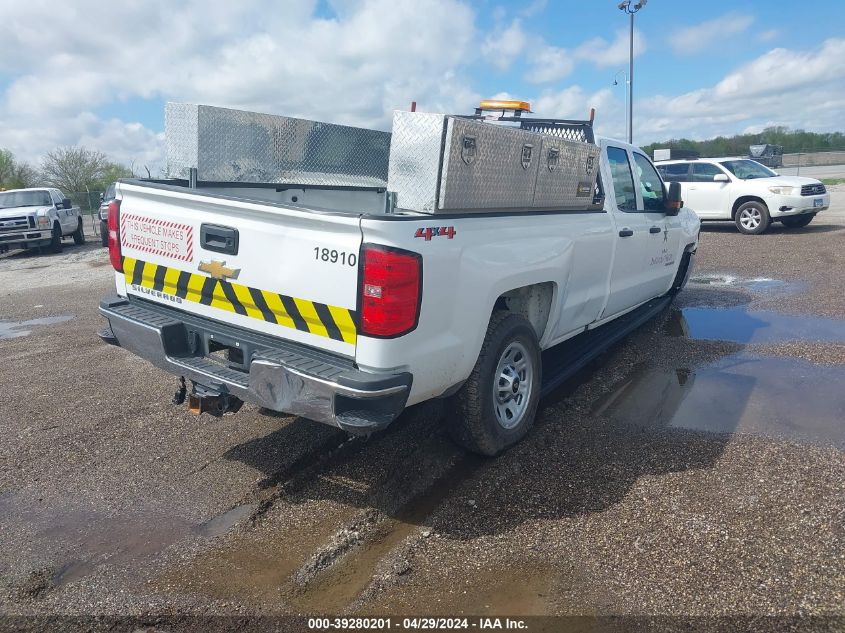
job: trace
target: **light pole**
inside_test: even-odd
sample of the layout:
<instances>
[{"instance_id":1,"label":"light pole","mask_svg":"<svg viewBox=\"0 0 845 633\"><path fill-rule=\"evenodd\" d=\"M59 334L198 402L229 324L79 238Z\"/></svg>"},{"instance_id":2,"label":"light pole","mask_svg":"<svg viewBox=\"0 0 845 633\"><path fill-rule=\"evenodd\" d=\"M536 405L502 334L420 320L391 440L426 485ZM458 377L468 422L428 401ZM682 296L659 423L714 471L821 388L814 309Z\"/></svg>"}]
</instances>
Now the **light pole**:
<instances>
[{"instance_id":1,"label":"light pole","mask_svg":"<svg viewBox=\"0 0 845 633\"><path fill-rule=\"evenodd\" d=\"M634 15L647 4L647 0L640 0L632 6L632 0L624 0L618 4L618 8L630 16L630 39L629 60L628 83L628 121L627 125L628 131L628 142L632 145L633 109L633 82L634 50Z\"/></svg>"},{"instance_id":2,"label":"light pole","mask_svg":"<svg viewBox=\"0 0 845 633\"><path fill-rule=\"evenodd\" d=\"M628 122L628 94L629 84L628 73L624 70L619 70L614 76L613 86L618 85L617 77L621 74L625 76L626 91L625 92L625 124L626 128L625 132L626 136L630 140Z\"/></svg>"}]
</instances>

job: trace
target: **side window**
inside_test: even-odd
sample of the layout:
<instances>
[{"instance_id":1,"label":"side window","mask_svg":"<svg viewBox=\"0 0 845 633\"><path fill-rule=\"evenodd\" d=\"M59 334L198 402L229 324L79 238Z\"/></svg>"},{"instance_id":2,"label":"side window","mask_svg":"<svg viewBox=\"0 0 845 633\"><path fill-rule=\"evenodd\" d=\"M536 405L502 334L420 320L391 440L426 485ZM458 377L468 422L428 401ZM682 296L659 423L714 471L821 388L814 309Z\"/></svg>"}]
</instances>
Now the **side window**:
<instances>
[{"instance_id":1,"label":"side window","mask_svg":"<svg viewBox=\"0 0 845 633\"><path fill-rule=\"evenodd\" d=\"M706 163L693 163L693 182L713 182L715 174L716 175L725 173L720 168L712 164Z\"/></svg>"},{"instance_id":2,"label":"side window","mask_svg":"<svg viewBox=\"0 0 845 633\"><path fill-rule=\"evenodd\" d=\"M63 200L61 196L58 191L59 190L52 189L50 191L53 203L59 205L61 204Z\"/></svg>"},{"instance_id":3,"label":"side window","mask_svg":"<svg viewBox=\"0 0 845 633\"><path fill-rule=\"evenodd\" d=\"M658 165L657 169L665 182L689 182L689 164L685 163L675 163L677 164L662 165Z\"/></svg>"},{"instance_id":4,"label":"side window","mask_svg":"<svg viewBox=\"0 0 845 633\"><path fill-rule=\"evenodd\" d=\"M636 211L637 208L633 177L627 156L627 152L623 149L615 147L607 147L608 160L612 176L615 197L618 208L623 211Z\"/></svg>"},{"instance_id":5,"label":"side window","mask_svg":"<svg viewBox=\"0 0 845 633\"><path fill-rule=\"evenodd\" d=\"M662 182L657 172L652 164L644 155L634 152L634 160L641 193L643 198L644 211L665 212L665 196Z\"/></svg>"},{"instance_id":6,"label":"side window","mask_svg":"<svg viewBox=\"0 0 845 633\"><path fill-rule=\"evenodd\" d=\"M115 195L115 184L113 183L109 185L104 195L104 200L107 201L114 199Z\"/></svg>"}]
</instances>

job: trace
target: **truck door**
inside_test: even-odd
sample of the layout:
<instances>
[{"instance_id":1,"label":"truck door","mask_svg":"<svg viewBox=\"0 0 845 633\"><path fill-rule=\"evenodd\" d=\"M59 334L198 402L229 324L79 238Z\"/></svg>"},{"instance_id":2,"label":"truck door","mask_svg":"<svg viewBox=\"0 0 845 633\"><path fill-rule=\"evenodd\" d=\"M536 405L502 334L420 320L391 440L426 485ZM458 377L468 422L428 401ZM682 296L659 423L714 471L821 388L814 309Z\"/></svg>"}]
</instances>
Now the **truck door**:
<instances>
[{"instance_id":1,"label":"truck door","mask_svg":"<svg viewBox=\"0 0 845 633\"><path fill-rule=\"evenodd\" d=\"M691 181L685 188L685 203L702 218L711 219L730 219L730 206L728 202L728 195L730 187L730 181L714 181L714 177L721 174L727 176L718 166L708 163L697 162L692 164L692 172Z\"/></svg>"},{"instance_id":2,"label":"truck door","mask_svg":"<svg viewBox=\"0 0 845 633\"><path fill-rule=\"evenodd\" d=\"M50 191L52 201L57 210L57 213L63 234L70 232L76 228L76 224L75 217L71 217L72 213L70 209L65 209L63 205L63 197L61 192L52 188Z\"/></svg>"},{"instance_id":3,"label":"truck door","mask_svg":"<svg viewBox=\"0 0 845 633\"><path fill-rule=\"evenodd\" d=\"M608 207L615 219L617 240L610 282L610 294L601 318L607 318L636 306L664 293L668 290L674 277L680 232L680 224L677 217L667 217L664 210L665 193L663 183L650 161L643 155L620 146L606 145L607 181L613 184L608 189Z\"/></svg>"}]
</instances>

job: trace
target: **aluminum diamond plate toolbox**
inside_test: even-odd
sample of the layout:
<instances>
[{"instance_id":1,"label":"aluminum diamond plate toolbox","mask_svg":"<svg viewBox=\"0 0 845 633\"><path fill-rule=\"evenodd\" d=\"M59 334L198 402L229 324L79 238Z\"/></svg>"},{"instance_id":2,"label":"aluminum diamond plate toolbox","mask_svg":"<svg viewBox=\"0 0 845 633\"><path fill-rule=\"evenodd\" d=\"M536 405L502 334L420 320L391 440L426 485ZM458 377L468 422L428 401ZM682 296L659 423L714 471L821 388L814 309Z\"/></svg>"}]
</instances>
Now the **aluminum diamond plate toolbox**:
<instances>
[{"instance_id":1,"label":"aluminum diamond plate toolbox","mask_svg":"<svg viewBox=\"0 0 845 633\"><path fill-rule=\"evenodd\" d=\"M396 111L394 116L387 189L396 193L396 208L426 213L482 212L508 209L513 211L543 209L577 210L591 207L598 171L599 148L593 144L564 138L557 128L548 133L447 115Z\"/></svg>"},{"instance_id":2,"label":"aluminum diamond plate toolbox","mask_svg":"<svg viewBox=\"0 0 845 633\"><path fill-rule=\"evenodd\" d=\"M388 190L396 193L396 206L403 209L432 213L437 210L437 195L445 120L442 114L397 111L394 113L388 175Z\"/></svg>"},{"instance_id":3,"label":"aluminum diamond plate toolbox","mask_svg":"<svg viewBox=\"0 0 845 633\"><path fill-rule=\"evenodd\" d=\"M187 178L191 167L196 167L198 180L225 182L287 183L329 186L386 186L391 135L386 132L280 116L192 104L167 103L165 117L168 170L169 177Z\"/></svg>"},{"instance_id":4,"label":"aluminum diamond plate toolbox","mask_svg":"<svg viewBox=\"0 0 845 633\"><path fill-rule=\"evenodd\" d=\"M532 208L537 172L538 157L543 136L515 128L499 126L467 119L448 117L440 184L438 209L445 211L517 208Z\"/></svg>"},{"instance_id":5,"label":"aluminum diamond plate toolbox","mask_svg":"<svg viewBox=\"0 0 845 633\"><path fill-rule=\"evenodd\" d=\"M582 209L592 205L599 164L600 148L593 144L570 141L544 135L538 162L538 172L533 203L533 207L557 207L563 209Z\"/></svg>"}]
</instances>

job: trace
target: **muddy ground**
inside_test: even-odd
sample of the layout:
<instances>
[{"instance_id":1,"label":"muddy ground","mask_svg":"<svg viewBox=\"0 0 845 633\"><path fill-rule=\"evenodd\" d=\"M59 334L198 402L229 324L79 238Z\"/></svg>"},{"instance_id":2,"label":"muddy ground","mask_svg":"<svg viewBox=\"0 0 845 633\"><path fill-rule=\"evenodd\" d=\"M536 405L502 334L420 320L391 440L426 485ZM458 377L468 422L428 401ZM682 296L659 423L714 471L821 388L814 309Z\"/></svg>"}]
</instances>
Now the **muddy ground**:
<instances>
[{"instance_id":1,"label":"muddy ground","mask_svg":"<svg viewBox=\"0 0 845 633\"><path fill-rule=\"evenodd\" d=\"M447 440L437 406L410 409L390 430L364 441L303 419L274 415L247 405L235 416L196 418L169 403L177 381L125 352L98 341L97 300L111 291L112 275L105 250L91 243L54 255L17 255L0 258L0 613L9 614L472 614L845 615L845 248L845 192L836 192L833 208L804 229L786 230L777 224L766 236L744 237L727 224L704 227L694 278L672 309L645 326L542 402L535 429L524 442L495 460L466 455Z\"/></svg>"}]
</instances>

